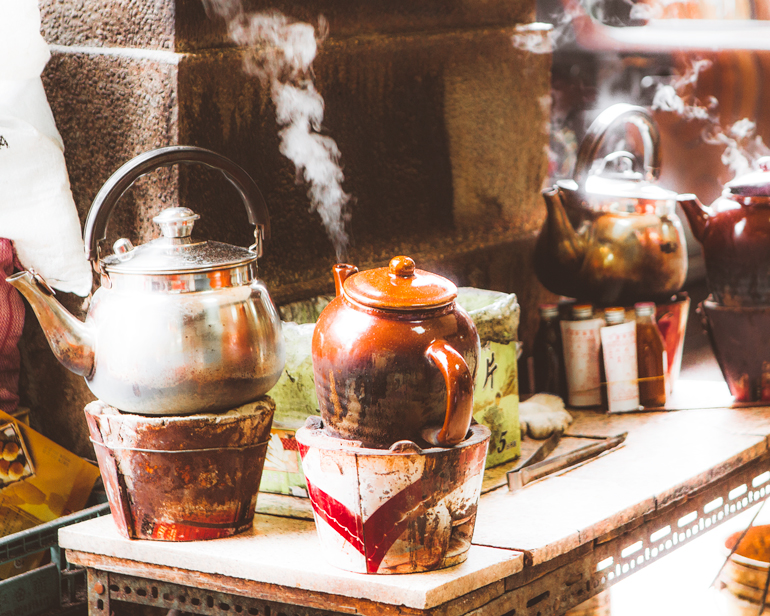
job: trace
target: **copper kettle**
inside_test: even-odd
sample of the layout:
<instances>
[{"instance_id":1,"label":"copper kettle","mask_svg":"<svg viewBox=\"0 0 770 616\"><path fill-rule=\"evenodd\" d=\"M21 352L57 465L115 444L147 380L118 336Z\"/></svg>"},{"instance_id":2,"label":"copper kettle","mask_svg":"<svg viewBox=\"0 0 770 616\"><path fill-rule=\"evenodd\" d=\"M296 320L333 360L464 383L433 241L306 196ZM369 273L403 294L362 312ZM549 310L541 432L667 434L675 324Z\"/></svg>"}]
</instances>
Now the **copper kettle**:
<instances>
[{"instance_id":1,"label":"copper kettle","mask_svg":"<svg viewBox=\"0 0 770 616\"><path fill-rule=\"evenodd\" d=\"M554 186L543 191L548 214L535 246L535 271L541 283L553 293L605 305L612 304L630 305L637 301L664 300L681 289L687 274L687 250L681 222L675 213L677 194L656 184L660 171L659 131L651 116L644 108L627 104L616 104L601 112L590 126L579 149L573 179L559 180ZM595 160L610 129L624 124L636 126L643 145L643 159L641 169L635 156L627 151L614 151L600 160Z\"/></svg>"},{"instance_id":2,"label":"copper kettle","mask_svg":"<svg viewBox=\"0 0 770 616\"><path fill-rule=\"evenodd\" d=\"M693 194L680 195L679 201L689 221L694 236L702 245L705 259L707 284L717 304L733 307L754 307L770 305L770 206L770 157L763 157L757 161L757 169L738 177L727 183L721 196L709 207L703 206Z\"/></svg>"}]
</instances>

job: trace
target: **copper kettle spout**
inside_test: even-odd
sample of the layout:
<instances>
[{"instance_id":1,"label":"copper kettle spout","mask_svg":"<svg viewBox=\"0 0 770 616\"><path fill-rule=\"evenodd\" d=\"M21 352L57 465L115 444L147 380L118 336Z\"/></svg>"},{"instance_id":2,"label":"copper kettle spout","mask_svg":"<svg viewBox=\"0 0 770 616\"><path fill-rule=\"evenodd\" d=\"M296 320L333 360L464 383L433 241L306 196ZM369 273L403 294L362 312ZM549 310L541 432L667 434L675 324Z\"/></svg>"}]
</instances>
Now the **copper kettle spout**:
<instances>
[{"instance_id":1,"label":"copper kettle spout","mask_svg":"<svg viewBox=\"0 0 770 616\"><path fill-rule=\"evenodd\" d=\"M694 236L702 244L705 233L705 229L708 222L712 215L710 209L703 205L694 194L682 194L676 200L681 206L687 218Z\"/></svg>"},{"instance_id":2,"label":"copper kettle spout","mask_svg":"<svg viewBox=\"0 0 770 616\"><path fill-rule=\"evenodd\" d=\"M555 293L575 297L584 285L580 274L586 251L585 241L574 228L566 212L562 190L558 185L542 191L547 209L547 216L536 242L535 249L535 271L538 278L546 288Z\"/></svg>"},{"instance_id":3,"label":"copper kettle spout","mask_svg":"<svg viewBox=\"0 0 770 616\"><path fill-rule=\"evenodd\" d=\"M560 266L566 270L574 271L580 268L585 254L585 247L584 242L573 227L567 215L564 205L561 190L557 187L551 187L542 191L548 214L546 222L546 226L541 234L545 239Z\"/></svg>"}]
</instances>

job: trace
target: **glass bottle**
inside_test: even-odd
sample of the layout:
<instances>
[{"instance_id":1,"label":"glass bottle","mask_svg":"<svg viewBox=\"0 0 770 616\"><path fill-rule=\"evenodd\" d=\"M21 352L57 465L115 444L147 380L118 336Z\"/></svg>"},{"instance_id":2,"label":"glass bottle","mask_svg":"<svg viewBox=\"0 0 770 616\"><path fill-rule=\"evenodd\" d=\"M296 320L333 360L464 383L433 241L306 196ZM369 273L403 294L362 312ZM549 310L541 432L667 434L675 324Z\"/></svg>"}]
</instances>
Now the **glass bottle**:
<instances>
[{"instance_id":1,"label":"glass bottle","mask_svg":"<svg viewBox=\"0 0 770 616\"><path fill-rule=\"evenodd\" d=\"M568 405L574 407L584 407L599 406L601 402L601 395L599 365L600 341L599 331L603 320L593 318L593 306L589 304L576 304L573 308L571 321L560 321L564 354L564 360L568 390Z\"/></svg>"},{"instance_id":2,"label":"glass bottle","mask_svg":"<svg viewBox=\"0 0 770 616\"><path fill-rule=\"evenodd\" d=\"M539 306L540 324L534 340L533 354L535 393L544 392L554 394L566 399L567 395L566 376L564 365L562 340L559 322L559 308L557 304L550 303Z\"/></svg>"},{"instance_id":3,"label":"glass bottle","mask_svg":"<svg viewBox=\"0 0 770 616\"><path fill-rule=\"evenodd\" d=\"M667 356L664 342L656 323L655 316L655 304L651 302L642 302L634 305L637 324L637 355L639 382L640 403L645 407L663 407L666 402L666 384Z\"/></svg>"}]
</instances>

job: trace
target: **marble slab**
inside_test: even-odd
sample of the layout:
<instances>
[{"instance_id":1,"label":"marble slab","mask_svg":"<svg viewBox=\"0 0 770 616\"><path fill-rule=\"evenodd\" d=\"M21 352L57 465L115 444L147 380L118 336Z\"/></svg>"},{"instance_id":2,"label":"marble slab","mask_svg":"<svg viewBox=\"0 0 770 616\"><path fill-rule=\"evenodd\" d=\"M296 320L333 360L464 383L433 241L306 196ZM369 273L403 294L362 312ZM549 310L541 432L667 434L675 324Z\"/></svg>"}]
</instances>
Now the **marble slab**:
<instances>
[{"instance_id":1,"label":"marble slab","mask_svg":"<svg viewBox=\"0 0 770 616\"><path fill-rule=\"evenodd\" d=\"M420 609L429 609L462 596L520 571L523 567L523 554L513 551L472 545L465 563L447 569L433 572L399 575L371 575L351 573L334 568L325 562L313 521L257 514L251 531L231 538L192 542L168 542L125 539L119 535L110 515L62 528L59 534L60 546L67 549L197 572L216 574L242 579Z\"/></svg>"}]
</instances>

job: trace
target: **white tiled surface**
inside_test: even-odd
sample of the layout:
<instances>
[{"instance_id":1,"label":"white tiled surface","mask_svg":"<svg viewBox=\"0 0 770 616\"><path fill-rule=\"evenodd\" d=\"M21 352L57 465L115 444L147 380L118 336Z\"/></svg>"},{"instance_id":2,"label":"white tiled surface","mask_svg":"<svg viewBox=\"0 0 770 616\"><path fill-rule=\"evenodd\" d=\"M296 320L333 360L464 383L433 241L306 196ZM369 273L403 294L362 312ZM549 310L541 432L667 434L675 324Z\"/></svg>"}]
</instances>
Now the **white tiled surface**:
<instances>
[{"instance_id":1,"label":"white tiled surface","mask_svg":"<svg viewBox=\"0 0 770 616\"><path fill-rule=\"evenodd\" d=\"M110 515L63 528L59 532L59 542L63 548L141 562L274 584L288 587L333 594L422 609L434 607L520 571L523 565L523 555L518 552L472 545L466 562L451 568L434 572L400 575L366 575L347 572L332 567L324 560L313 522L258 514L252 531L231 538L192 542L171 542L128 540L119 535Z\"/></svg>"}]
</instances>

